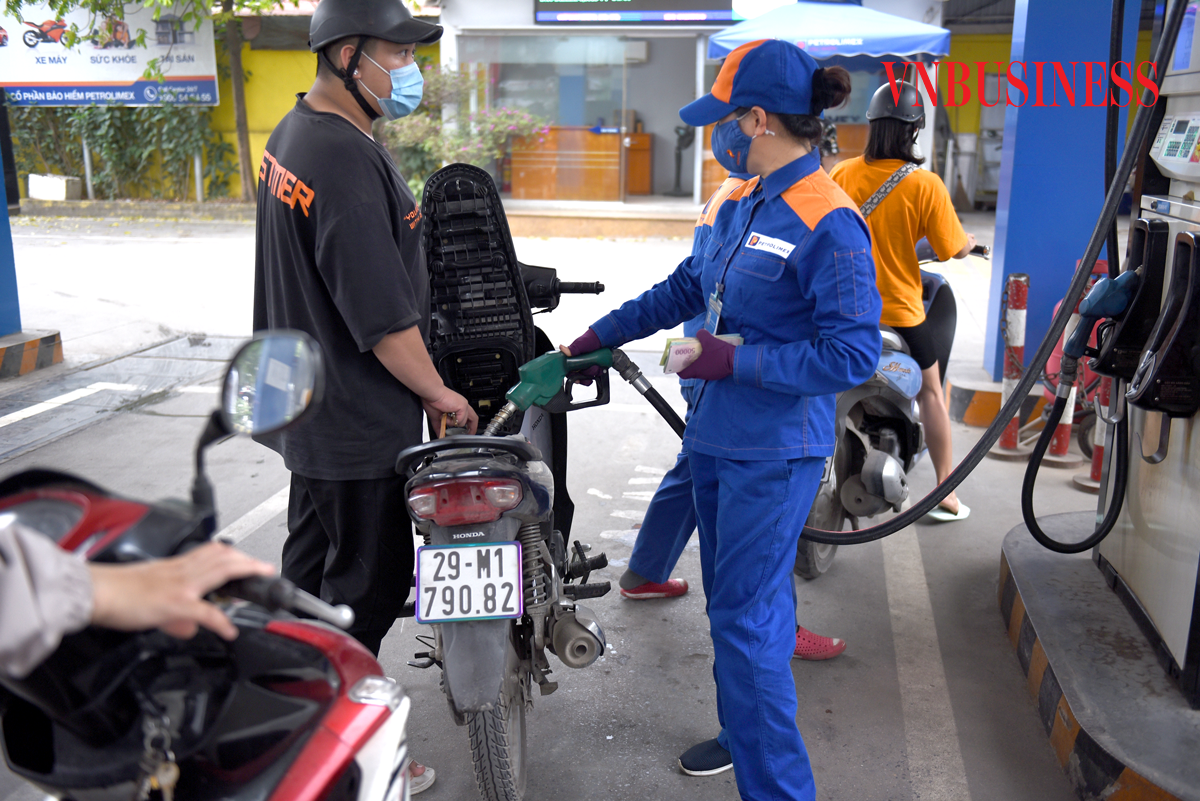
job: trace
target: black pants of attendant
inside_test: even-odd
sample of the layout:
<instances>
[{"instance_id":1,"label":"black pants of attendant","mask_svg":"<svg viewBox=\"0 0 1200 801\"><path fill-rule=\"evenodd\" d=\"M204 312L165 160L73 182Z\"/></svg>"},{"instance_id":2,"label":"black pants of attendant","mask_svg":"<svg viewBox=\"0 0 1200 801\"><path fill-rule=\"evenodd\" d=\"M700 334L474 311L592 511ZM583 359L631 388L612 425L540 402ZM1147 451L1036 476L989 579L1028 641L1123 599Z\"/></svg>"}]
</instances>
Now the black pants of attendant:
<instances>
[{"instance_id":1,"label":"black pants of attendant","mask_svg":"<svg viewBox=\"0 0 1200 801\"><path fill-rule=\"evenodd\" d=\"M355 622L348 632L377 656L382 640L401 611L411 588L414 569L414 554L411 523L405 507L404 492L405 476L366 480L338 481L314 479L292 474L288 515L288 535L282 551L282 575L300 588L332 604L347 604L355 611Z\"/></svg>"}]
</instances>

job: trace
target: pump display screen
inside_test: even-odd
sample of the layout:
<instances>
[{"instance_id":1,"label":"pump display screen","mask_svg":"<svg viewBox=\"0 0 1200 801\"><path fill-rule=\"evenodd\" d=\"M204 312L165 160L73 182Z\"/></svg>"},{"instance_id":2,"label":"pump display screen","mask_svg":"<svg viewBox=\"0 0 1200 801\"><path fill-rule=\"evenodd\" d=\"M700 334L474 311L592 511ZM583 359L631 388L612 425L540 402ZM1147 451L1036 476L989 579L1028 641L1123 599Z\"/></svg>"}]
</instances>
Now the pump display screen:
<instances>
[{"instance_id":1,"label":"pump display screen","mask_svg":"<svg viewBox=\"0 0 1200 801\"><path fill-rule=\"evenodd\" d=\"M616 24L631 23L706 24L710 23L727 24L742 17L734 17L733 0L534 0L535 23L548 24Z\"/></svg>"},{"instance_id":2,"label":"pump display screen","mask_svg":"<svg viewBox=\"0 0 1200 801\"><path fill-rule=\"evenodd\" d=\"M1184 134L1188 128L1189 120L1185 119L1177 121L1172 131L1173 134Z\"/></svg>"}]
</instances>

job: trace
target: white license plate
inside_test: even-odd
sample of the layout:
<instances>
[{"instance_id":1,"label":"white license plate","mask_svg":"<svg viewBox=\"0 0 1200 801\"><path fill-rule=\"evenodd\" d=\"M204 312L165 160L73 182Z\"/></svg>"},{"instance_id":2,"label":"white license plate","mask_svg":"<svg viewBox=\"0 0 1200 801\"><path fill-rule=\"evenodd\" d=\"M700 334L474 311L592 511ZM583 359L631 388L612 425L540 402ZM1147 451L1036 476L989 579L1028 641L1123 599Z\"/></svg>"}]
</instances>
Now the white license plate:
<instances>
[{"instance_id":1,"label":"white license plate","mask_svg":"<svg viewBox=\"0 0 1200 801\"><path fill-rule=\"evenodd\" d=\"M424 623L522 617L523 599L520 544L515 542L469 545L425 546L418 548L416 617L419 623Z\"/></svg>"}]
</instances>

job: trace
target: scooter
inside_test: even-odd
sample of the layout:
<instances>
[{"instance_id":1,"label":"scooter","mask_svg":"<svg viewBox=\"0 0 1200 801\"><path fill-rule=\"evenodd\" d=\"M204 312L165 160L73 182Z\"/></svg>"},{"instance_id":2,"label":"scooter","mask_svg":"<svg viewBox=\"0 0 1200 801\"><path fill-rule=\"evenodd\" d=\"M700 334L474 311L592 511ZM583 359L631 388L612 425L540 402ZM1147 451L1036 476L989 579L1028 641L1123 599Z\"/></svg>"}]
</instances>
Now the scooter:
<instances>
[{"instance_id":1,"label":"scooter","mask_svg":"<svg viewBox=\"0 0 1200 801\"><path fill-rule=\"evenodd\" d=\"M411 702L364 647L342 632L354 619L348 607L331 607L280 578L235 580L210 596L240 629L232 643L204 630L188 641L157 631L123 633L90 627L64 638L58 650L23 680L0 675L0 746L9 769L50 796L77 801L160 797L163 801L404 801L408 798L406 722ZM277 331L257 337L237 351L227 371L219 410L212 414L195 450L196 473L190 501L170 500L152 503L121 497L77 476L45 470L29 470L0 481L0 515L54 539L63 548L95 562L124 563L173 556L211 539L217 526L213 493L203 469L203 449L226 436L270 433L296 422L320 399L322 369L315 343L302 333ZM301 621L288 612L303 613L317 620Z\"/></svg>"},{"instance_id":2,"label":"scooter","mask_svg":"<svg viewBox=\"0 0 1200 801\"><path fill-rule=\"evenodd\" d=\"M926 448L916 398L922 384L921 371L902 338L889 327L881 324L882 350L874 375L861 385L838 395L836 409L836 444L834 454L827 458L821 483L805 525L823 531L841 531L847 522L857 531L862 518L870 518L888 511L900 512L909 496L908 475ZM956 306L952 290L942 275L922 270L923 302L928 323L932 326L938 348L938 362L944 382L956 324ZM828 570L839 546L800 538L793 572L804 579L816 579ZM925 265L936 259L931 247L918 245L918 260ZM986 257L991 253L989 248L979 244L970 253Z\"/></svg>"},{"instance_id":3,"label":"scooter","mask_svg":"<svg viewBox=\"0 0 1200 801\"><path fill-rule=\"evenodd\" d=\"M47 20L40 24L25 21L25 25L29 26L30 30L25 31L22 36L22 40L27 47L33 48L42 43L60 43L67 28L65 21L61 20Z\"/></svg>"}]
</instances>

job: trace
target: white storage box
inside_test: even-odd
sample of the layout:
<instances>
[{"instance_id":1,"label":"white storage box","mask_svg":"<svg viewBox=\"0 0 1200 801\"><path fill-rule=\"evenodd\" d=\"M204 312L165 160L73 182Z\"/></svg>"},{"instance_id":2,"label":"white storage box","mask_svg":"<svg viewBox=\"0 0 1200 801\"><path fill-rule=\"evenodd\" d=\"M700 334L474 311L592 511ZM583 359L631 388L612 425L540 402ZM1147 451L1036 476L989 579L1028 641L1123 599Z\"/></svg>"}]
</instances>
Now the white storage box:
<instances>
[{"instance_id":1,"label":"white storage box","mask_svg":"<svg viewBox=\"0 0 1200 801\"><path fill-rule=\"evenodd\" d=\"M80 178L57 175L41 175L29 174L28 179L28 194L30 199L45 200L80 200L82 195L82 187Z\"/></svg>"}]
</instances>

